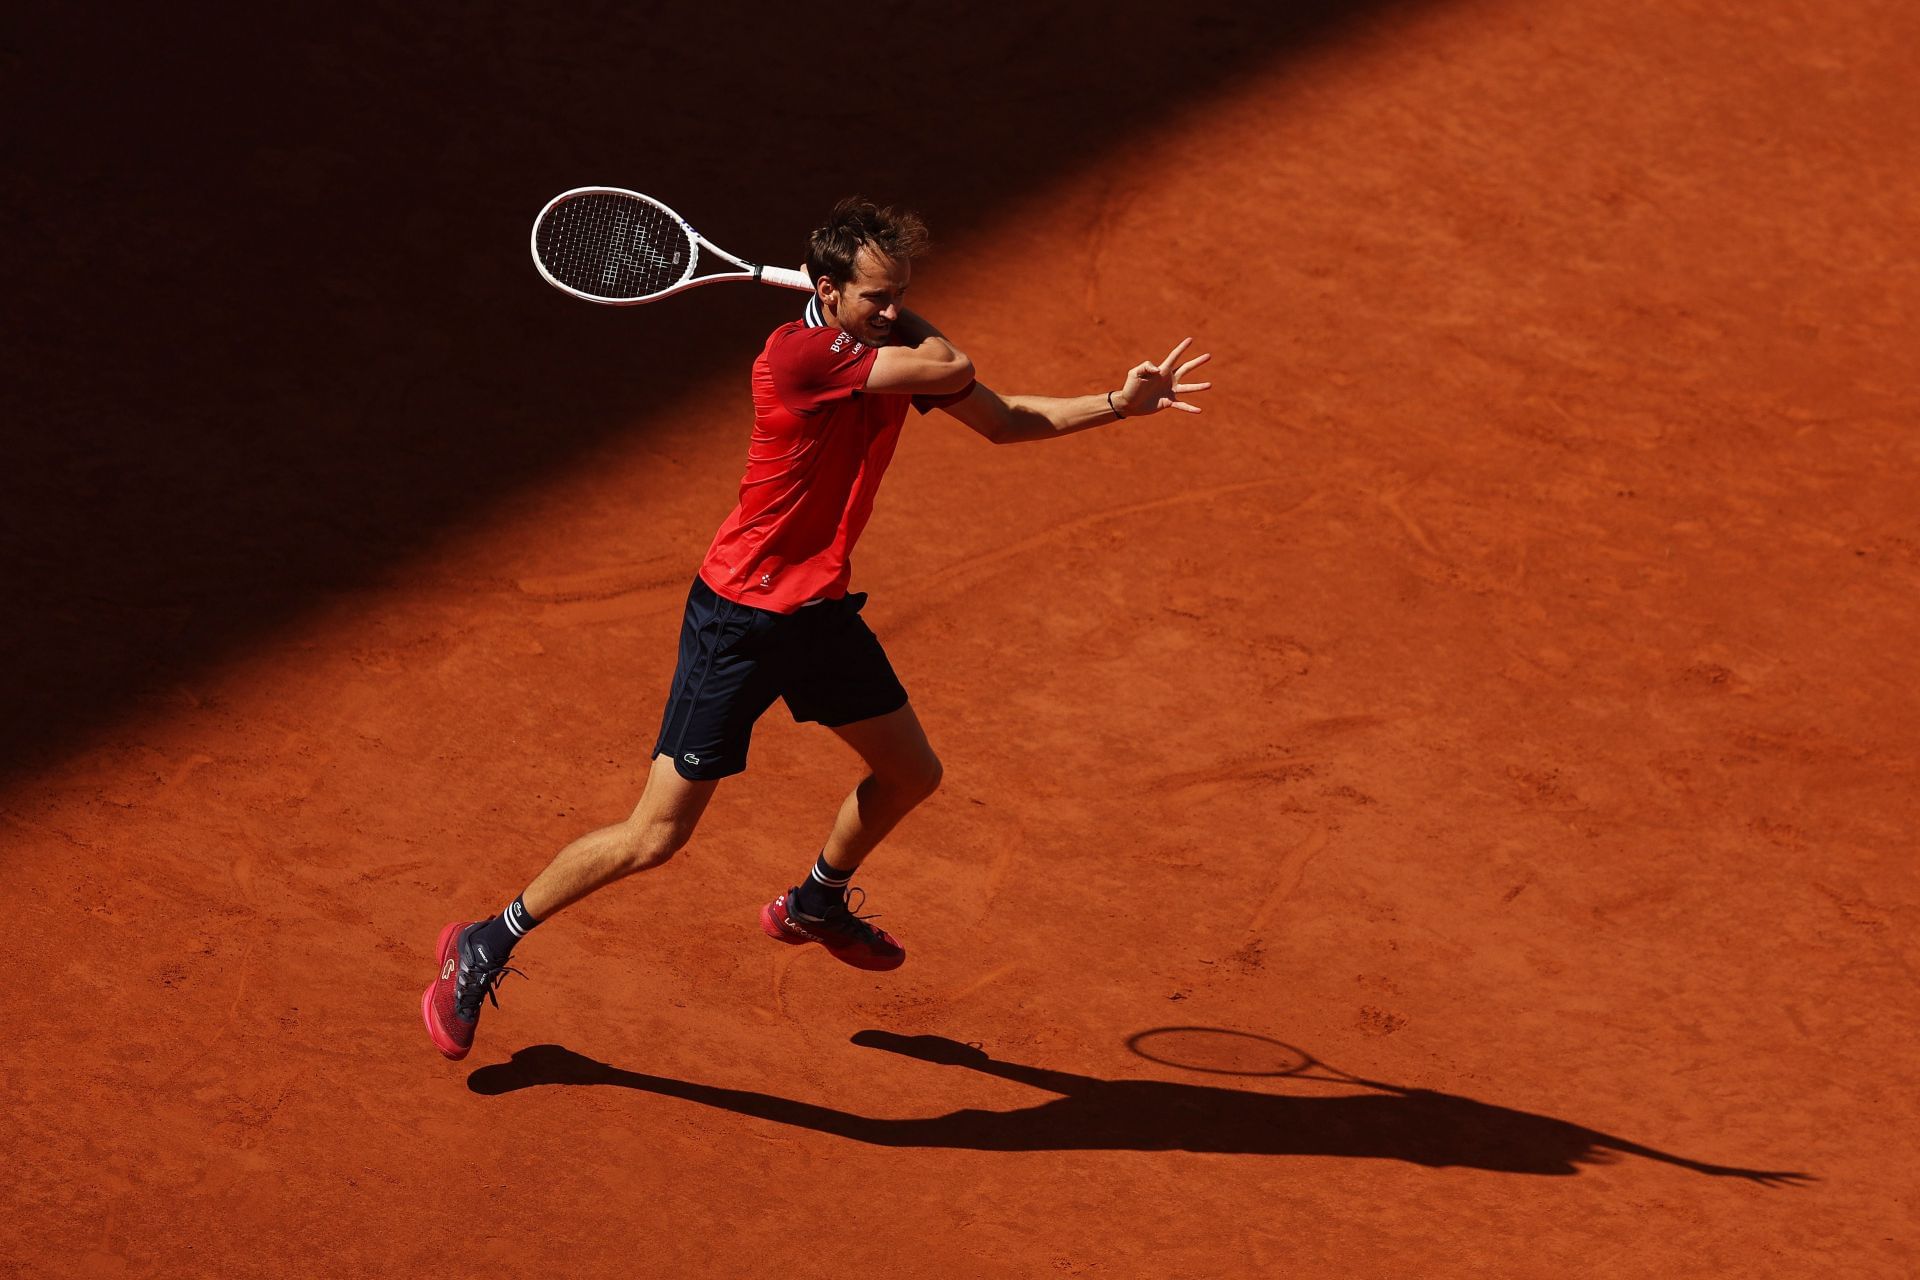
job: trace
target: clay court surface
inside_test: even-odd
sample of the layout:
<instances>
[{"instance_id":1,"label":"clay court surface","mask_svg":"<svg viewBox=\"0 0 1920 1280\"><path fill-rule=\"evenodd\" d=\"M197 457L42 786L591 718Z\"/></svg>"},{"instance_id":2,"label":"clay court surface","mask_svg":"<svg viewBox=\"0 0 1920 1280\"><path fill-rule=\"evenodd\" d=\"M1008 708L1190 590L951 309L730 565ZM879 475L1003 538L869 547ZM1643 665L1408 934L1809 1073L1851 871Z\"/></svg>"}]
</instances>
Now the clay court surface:
<instances>
[{"instance_id":1,"label":"clay court surface","mask_svg":"<svg viewBox=\"0 0 1920 1280\"><path fill-rule=\"evenodd\" d=\"M1920 682L1920 282L1916 11L1902 3L1510 0L1188 9L1088 1L1005 19L889 7L784 17L703 5L691 50L639 11L257 16L213 32L29 14L8 65L42 112L9 182L13 346L0 496L6 594L0 805L8 952L0 1273L27 1276L1913 1276ZM687 854L542 926L462 1064L431 1050L418 1011L440 925L500 908L572 836L625 815L645 775L689 576L733 498L748 428L747 364L797 295L736 285L623 311L567 300L533 274L525 229L548 195L599 180L659 193L727 248L788 263L830 200L854 189L919 205L940 240L914 295L1004 392L1098 391L1189 332L1216 355L1206 410L996 450L941 414L909 423L854 578L947 768L945 784L860 875L910 961L880 976L767 942L754 913L805 869L857 764L833 736L772 711ZM1278 1041L1329 1065L1293 1076Z\"/></svg>"}]
</instances>

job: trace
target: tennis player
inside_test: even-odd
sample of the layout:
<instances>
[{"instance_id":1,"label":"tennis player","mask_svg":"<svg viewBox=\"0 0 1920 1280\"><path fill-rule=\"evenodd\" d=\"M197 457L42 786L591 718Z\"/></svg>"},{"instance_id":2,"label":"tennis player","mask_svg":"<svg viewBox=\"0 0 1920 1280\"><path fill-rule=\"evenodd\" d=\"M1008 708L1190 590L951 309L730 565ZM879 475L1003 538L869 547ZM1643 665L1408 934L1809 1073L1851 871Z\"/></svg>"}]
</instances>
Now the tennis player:
<instances>
[{"instance_id":1,"label":"tennis player","mask_svg":"<svg viewBox=\"0 0 1920 1280\"><path fill-rule=\"evenodd\" d=\"M867 772L842 803L812 868L759 912L762 931L781 944L819 944L845 964L868 970L896 969L906 958L899 941L858 913L848 894L850 879L876 845L940 784L941 766L879 641L860 616L865 593L849 593L852 551L865 525L910 407L944 410L995 444L1048 439L1168 409L1200 412L1183 398L1211 385L1185 379L1208 355L1182 360L1191 340L1182 340L1162 362L1142 361L1112 391L1067 398L999 395L975 380L973 363L951 340L903 305L914 260L927 249L927 231L918 216L849 198L811 235L806 266L816 286L804 318L775 329L752 368L754 424L738 505L720 527L687 593L677 666L643 794L628 819L575 839L498 916L446 925L437 940L437 974L423 994L423 1015L434 1046L454 1060L471 1048L483 998L492 999L514 947L536 925L616 879L661 865L687 844L720 781L745 769L753 725L780 698L796 720L826 725L860 755Z\"/></svg>"}]
</instances>

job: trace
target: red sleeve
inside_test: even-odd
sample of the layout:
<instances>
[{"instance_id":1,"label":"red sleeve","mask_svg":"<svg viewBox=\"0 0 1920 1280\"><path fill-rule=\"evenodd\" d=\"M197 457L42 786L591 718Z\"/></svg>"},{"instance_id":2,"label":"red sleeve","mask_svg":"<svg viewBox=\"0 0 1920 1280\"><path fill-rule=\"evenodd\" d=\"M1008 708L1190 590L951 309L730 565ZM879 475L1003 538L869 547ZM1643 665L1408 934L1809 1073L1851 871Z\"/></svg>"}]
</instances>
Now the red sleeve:
<instances>
[{"instance_id":1,"label":"red sleeve","mask_svg":"<svg viewBox=\"0 0 1920 1280\"><path fill-rule=\"evenodd\" d=\"M775 336L768 348L768 368L776 394L787 409L797 414L811 413L831 403L848 400L864 386L878 351L840 330L828 327L808 328L796 325Z\"/></svg>"}]
</instances>

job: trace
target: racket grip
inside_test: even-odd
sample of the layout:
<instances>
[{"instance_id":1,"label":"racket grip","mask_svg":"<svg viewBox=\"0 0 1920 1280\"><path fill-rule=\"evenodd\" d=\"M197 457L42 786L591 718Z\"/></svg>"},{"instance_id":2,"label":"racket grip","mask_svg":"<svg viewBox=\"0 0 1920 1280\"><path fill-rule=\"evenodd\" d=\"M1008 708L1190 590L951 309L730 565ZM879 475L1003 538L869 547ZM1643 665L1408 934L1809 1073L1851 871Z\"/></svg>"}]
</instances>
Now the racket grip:
<instances>
[{"instance_id":1,"label":"racket grip","mask_svg":"<svg viewBox=\"0 0 1920 1280\"><path fill-rule=\"evenodd\" d=\"M799 291L812 292L813 284L804 272L786 268L767 266L759 268L758 279L765 283Z\"/></svg>"}]
</instances>

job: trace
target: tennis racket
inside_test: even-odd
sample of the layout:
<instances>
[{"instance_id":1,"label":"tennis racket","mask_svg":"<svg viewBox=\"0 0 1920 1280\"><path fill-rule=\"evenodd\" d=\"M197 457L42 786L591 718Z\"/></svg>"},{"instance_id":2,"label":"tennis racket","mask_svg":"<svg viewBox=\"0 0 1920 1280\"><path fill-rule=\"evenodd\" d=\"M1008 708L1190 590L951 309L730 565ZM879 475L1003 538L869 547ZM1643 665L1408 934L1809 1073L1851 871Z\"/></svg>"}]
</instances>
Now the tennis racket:
<instances>
[{"instance_id":1,"label":"tennis racket","mask_svg":"<svg viewBox=\"0 0 1920 1280\"><path fill-rule=\"evenodd\" d=\"M656 199L634 191L608 187L582 187L563 192L542 208L532 230L531 249L536 268L549 284L577 298L606 305L634 305L655 301L698 286L727 281L756 281L801 291L812 291L813 285L803 271L752 264L707 241L681 216ZM695 277L701 247L739 268Z\"/></svg>"}]
</instances>

